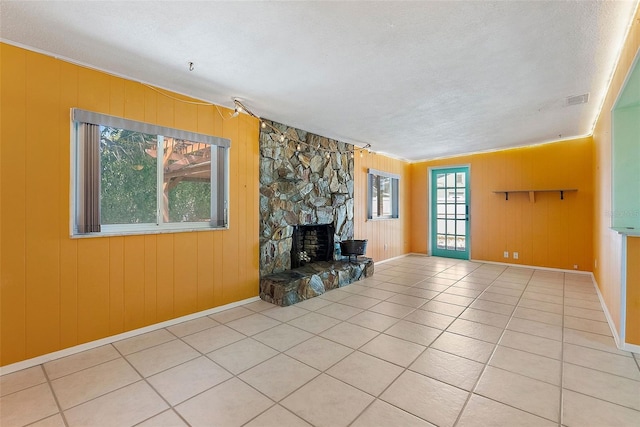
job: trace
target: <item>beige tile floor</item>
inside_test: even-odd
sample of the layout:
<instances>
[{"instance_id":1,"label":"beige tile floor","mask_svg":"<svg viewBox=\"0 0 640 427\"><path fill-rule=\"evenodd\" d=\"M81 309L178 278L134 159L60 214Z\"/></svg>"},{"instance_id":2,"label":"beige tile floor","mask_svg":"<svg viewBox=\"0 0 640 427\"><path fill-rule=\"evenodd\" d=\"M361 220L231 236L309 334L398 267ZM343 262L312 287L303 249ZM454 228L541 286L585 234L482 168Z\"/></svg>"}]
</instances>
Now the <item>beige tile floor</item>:
<instances>
[{"instance_id":1,"label":"beige tile floor","mask_svg":"<svg viewBox=\"0 0 640 427\"><path fill-rule=\"evenodd\" d=\"M0 423L3 427L22 426L361 426L640 426L640 355L617 350L589 276L418 256L409 256L376 266L375 276L285 309L260 301L152 332L0 377Z\"/></svg>"}]
</instances>

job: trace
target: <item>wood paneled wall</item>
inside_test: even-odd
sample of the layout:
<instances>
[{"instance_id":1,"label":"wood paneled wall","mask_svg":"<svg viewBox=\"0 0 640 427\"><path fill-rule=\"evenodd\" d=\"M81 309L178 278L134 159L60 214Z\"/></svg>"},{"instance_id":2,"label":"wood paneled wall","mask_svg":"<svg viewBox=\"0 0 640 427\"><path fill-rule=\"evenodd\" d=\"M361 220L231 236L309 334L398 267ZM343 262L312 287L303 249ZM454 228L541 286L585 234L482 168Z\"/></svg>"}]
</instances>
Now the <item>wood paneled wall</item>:
<instances>
[{"instance_id":1,"label":"wood paneled wall","mask_svg":"<svg viewBox=\"0 0 640 427\"><path fill-rule=\"evenodd\" d=\"M411 199L410 190L411 186L410 165L406 162L388 157L380 154L372 154L364 152L362 156L356 152L354 159L354 239L368 239L366 256L373 258L376 262L400 256L410 252L411 227ZM399 218L395 219L367 220L367 208L368 186L367 174L369 168L400 175L399 188Z\"/></svg>"},{"instance_id":2,"label":"wood paneled wall","mask_svg":"<svg viewBox=\"0 0 640 427\"><path fill-rule=\"evenodd\" d=\"M620 332L621 302L621 273L626 264L634 268L631 264L640 265L640 245L632 243L628 246L627 260L622 253L622 236L609 228L611 224L611 194L612 182L611 177L612 167L611 148L611 111L640 47L640 8L638 8L625 43L622 49L617 67L612 79L599 117L594 130L594 175L595 179L594 218L594 227L592 231L594 242L594 254L595 266L593 271L609 312L616 326L618 332ZM628 306L631 301L627 297L627 319L626 326L627 338L635 337L629 343L640 345L640 303L636 301L633 306ZM631 283L627 282L628 286L640 287L640 283Z\"/></svg>"},{"instance_id":3,"label":"wood paneled wall","mask_svg":"<svg viewBox=\"0 0 640 427\"><path fill-rule=\"evenodd\" d=\"M259 121L244 114L232 119L228 109L193 103L187 98L174 94L163 95L158 91L139 83L85 68L6 44L0 44L2 120L0 158L0 365L5 365L65 348L258 295L258 145ZM70 111L72 107L228 138L232 141L229 160L230 180L230 222L228 230L71 239L69 227L70 207Z\"/></svg>"},{"instance_id":4,"label":"wood paneled wall","mask_svg":"<svg viewBox=\"0 0 640 427\"><path fill-rule=\"evenodd\" d=\"M428 229L429 219L428 190L429 168L469 165L470 169L470 183L471 259L566 269L573 269L576 264L581 271L592 271L592 203L593 197L592 166L592 138L583 138L568 141L417 163L411 165L411 193L412 215L411 252L428 253ZM560 193L535 193L535 202L530 202L528 193L510 194L507 202L504 194L494 194L498 190L557 189L578 189L578 192L564 193L564 200L560 200ZM519 260L511 258L514 251L519 253ZM509 259L503 257L504 251L509 251Z\"/></svg>"}]
</instances>

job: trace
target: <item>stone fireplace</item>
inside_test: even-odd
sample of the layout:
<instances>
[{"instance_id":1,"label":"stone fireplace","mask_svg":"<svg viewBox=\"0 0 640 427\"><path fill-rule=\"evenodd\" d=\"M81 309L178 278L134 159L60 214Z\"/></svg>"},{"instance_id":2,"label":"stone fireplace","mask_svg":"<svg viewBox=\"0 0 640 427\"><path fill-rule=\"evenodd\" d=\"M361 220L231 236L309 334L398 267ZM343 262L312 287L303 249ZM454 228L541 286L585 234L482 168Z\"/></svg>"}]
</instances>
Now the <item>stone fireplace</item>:
<instances>
[{"instance_id":1,"label":"stone fireplace","mask_svg":"<svg viewBox=\"0 0 640 427\"><path fill-rule=\"evenodd\" d=\"M359 280L367 267L367 275L374 273L372 260L343 264L340 248L340 241L353 239L354 227L354 151L352 145L312 134L274 122L267 122L268 126L262 128L260 135L260 252L261 298L282 305L287 305L322 293L326 290ZM287 287L290 296L285 297L273 289L281 285Z\"/></svg>"},{"instance_id":2,"label":"stone fireplace","mask_svg":"<svg viewBox=\"0 0 640 427\"><path fill-rule=\"evenodd\" d=\"M261 129L260 141L260 271L262 276L291 269L294 227L325 224L332 224L334 233L331 259L340 260L339 241L353 238L353 203L354 179L353 146L345 143L312 134L274 122L268 122L289 138L281 142L278 135L268 127ZM300 145L296 140L305 142Z\"/></svg>"}]
</instances>

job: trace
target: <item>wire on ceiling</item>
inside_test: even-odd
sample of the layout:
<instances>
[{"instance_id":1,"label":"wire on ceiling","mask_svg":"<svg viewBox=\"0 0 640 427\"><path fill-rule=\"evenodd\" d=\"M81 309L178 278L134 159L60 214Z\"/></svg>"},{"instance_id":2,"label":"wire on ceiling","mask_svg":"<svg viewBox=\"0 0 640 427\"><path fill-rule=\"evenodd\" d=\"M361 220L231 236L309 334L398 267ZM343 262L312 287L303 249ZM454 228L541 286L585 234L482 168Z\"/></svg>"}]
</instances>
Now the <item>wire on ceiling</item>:
<instances>
[{"instance_id":1,"label":"wire on ceiling","mask_svg":"<svg viewBox=\"0 0 640 427\"><path fill-rule=\"evenodd\" d=\"M320 151L325 152L328 159L332 153L341 154L342 152L323 147L319 143L315 145L309 143L301 140L296 135L286 134L274 126L270 123L254 113L249 109L238 99L234 98L233 100L235 107L232 117L235 117L241 113L245 113L259 120L262 129L268 128L274 132L278 141L283 143L288 140L293 141L296 145L296 152L300 152L302 147L303 146ZM355 146L351 155L352 159L357 151L362 158L366 152L366 154L376 154L371 151L371 144L366 144L361 147Z\"/></svg>"},{"instance_id":2,"label":"wire on ceiling","mask_svg":"<svg viewBox=\"0 0 640 427\"><path fill-rule=\"evenodd\" d=\"M223 114L218 105L212 103L186 100L174 96L166 92L145 83L140 82L141 84L158 93L173 100L194 105L211 106L215 107L222 119L226 121L236 117L240 114L244 113L259 120L262 129L269 128L277 135L277 140L283 143L290 140L296 143L296 153L301 151L302 146L324 152L325 152L329 158L332 153L342 153L337 150L332 150L328 148L321 147L320 144L313 145L305 141L300 140L297 136L291 135L287 135L267 121L254 113L245 106L239 99L235 98L233 100L235 106L234 111L231 115L227 117ZM361 158L366 154L375 154L371 149L371 144L366 144L361 147L355 146L351 155L352 159L357 152Z\"/></svg>"}]
</instances>

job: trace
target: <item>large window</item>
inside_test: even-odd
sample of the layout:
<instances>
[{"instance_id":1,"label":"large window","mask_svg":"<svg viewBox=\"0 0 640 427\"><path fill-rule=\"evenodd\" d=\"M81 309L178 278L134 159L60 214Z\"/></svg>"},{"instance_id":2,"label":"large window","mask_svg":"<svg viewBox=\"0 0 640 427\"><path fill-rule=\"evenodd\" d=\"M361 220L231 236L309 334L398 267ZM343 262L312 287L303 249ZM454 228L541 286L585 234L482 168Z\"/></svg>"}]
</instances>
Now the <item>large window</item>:
<instances>
[{"instance_id":1,"label":"large window","mask_svg":"<svg viewBox=\"0 0 640 427\"><path fill-rule=\"evenodd\" d=\"M399 218L398 200L399 186L399 175L391 174L379 171L373 169L369 169L368 178L368 219Z\"/></svg>"},{"instance_id":2,"label":"large window","mask_svg":"<svg viewBox=\"0 0 640 427\"><path fill-rule=\"evenodd\" d=\"M111 116L72 109L72 119L74 128L73 149L73 235L138 233L227 227L227 152L231 142L225 139L127 120Z\"/></svg>"}]
</instances>

